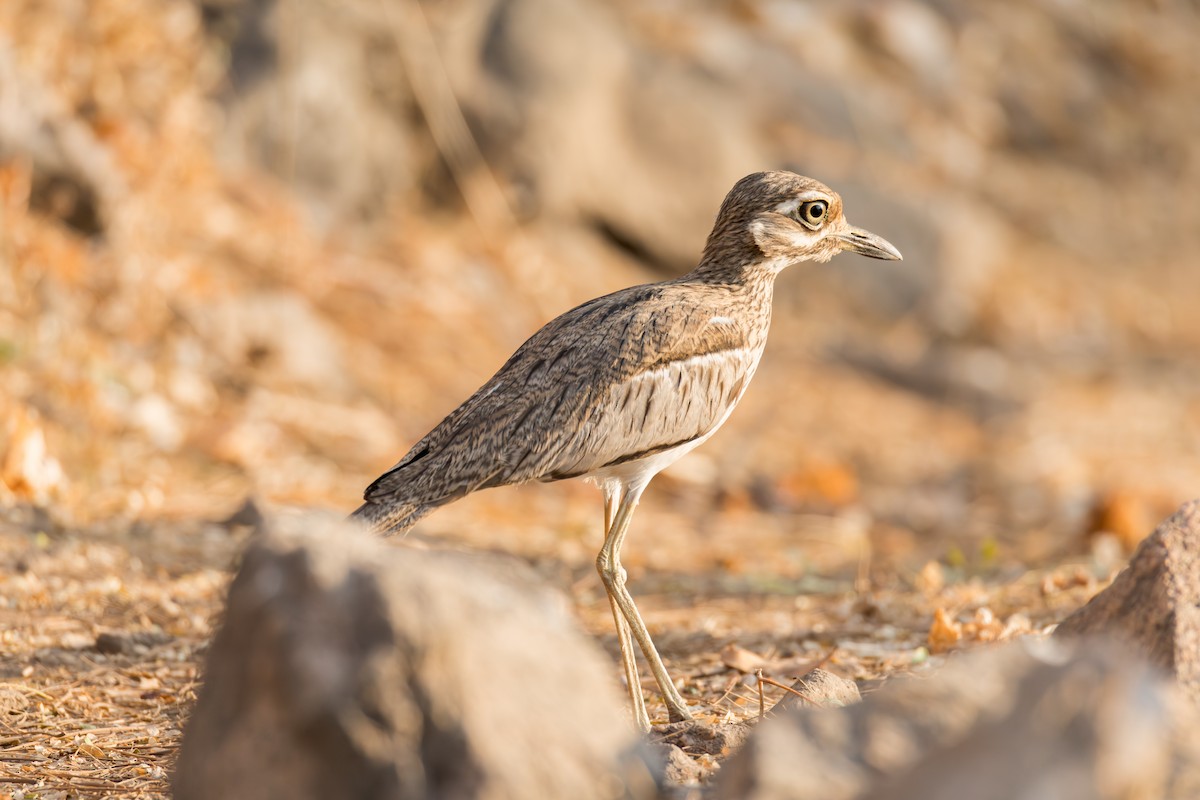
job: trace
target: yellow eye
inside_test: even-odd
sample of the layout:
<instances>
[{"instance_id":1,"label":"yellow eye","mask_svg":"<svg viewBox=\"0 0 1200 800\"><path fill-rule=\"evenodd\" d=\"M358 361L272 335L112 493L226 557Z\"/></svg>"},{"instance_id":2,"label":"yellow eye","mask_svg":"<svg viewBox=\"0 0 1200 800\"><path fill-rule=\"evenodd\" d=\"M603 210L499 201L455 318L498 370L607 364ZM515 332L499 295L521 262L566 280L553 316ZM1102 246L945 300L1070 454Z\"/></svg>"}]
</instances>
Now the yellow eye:
<instances>
[{"instance_id":1,"label":"yellow eye","mask_svg":"<svg viewBox=\"0 0 1200 800\"><path fill-rule=\"evenodd\" d=\"M802 204L798 210L798 214L799 220L807 226L814 229L822 223L826 216L828 209L828 205L825 201L817 200Z\"/></svg>"}]
</instances>

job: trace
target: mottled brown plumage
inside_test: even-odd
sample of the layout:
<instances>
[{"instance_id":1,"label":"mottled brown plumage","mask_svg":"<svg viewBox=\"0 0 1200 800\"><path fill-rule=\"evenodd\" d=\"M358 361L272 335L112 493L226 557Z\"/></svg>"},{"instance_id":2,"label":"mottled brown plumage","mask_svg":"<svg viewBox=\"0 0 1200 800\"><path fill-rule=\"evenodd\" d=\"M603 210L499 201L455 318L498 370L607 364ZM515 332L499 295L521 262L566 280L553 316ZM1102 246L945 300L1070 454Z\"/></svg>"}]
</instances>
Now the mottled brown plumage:
<instances>
[{"instance_id":1,"label":"mottled brown plumage","mask_svg":"<svg viewBox=\"0 0 1200 800\"><path fill-rule=\"evenodd\" d=\"M723 203L697 269L678 279L626 289L588 302L551 321L523 344L495 375L365 491L365 503L354 514L382 533L404 531L429 511L482 488L586 476L601 484L606 502L606 541L597 563L612 603L636 717L644 730L649 724L640 693L630 637L637 639L663 691L673 719L689 716L685 705L665 671L625 586L618 554L634 507L652 476L714 433L739 401L755 371L768 335L774 277L786 266L803 260L825 261L847 248L877 258L900 258L890 243L845 223L839 196L818 182L784 171L750 174L736 184Z\"/></svg>"}]
</instances>

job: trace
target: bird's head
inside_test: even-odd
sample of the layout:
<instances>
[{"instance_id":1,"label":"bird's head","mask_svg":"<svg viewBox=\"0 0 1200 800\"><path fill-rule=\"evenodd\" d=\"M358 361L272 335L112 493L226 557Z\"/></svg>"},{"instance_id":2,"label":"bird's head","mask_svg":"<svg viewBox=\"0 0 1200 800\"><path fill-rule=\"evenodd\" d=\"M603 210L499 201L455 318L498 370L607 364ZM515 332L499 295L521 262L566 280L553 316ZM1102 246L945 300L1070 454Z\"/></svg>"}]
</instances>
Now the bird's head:
<instances>
[{"instance_id":1,"label":"bird's head","mask_svg":"<svg viewBox=\"0 0 1200 800\"><path fill-rule=\"evenodd\" d=\"M705 249L704 261L715 264L751 260L776 272L792 264L803 261L827 262L837 253L849 251L877 259L902 260L899 250L881 237L850 225L844 217L841 199L837 193L818 181L789 172L775 171L755 173L740 180L726 196Z\"/></svg>"}]
</instances>

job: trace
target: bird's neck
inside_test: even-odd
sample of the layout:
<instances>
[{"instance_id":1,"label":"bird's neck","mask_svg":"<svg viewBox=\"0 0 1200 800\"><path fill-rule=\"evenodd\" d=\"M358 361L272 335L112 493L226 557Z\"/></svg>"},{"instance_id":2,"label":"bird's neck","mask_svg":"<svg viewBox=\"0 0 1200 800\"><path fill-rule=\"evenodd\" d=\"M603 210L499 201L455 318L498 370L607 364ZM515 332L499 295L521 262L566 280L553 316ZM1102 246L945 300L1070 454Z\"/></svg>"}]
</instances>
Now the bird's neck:
<instances>
[{"instance_id":1,"label":"bird's neck","mask_svg":"<svg viewBox=\"0 0 1200 800\"><path fill-rule=\"evenodd\" d=\"M712 258L707 251L698 266L680 280L689 282L736 287L750 294L763 295L769 303L775 278L780 270L778 266L763 258L739 257L728 254L718 254Z\"/></svg>"},{"instance_id":2,"label":"bird's neck","mask_svg":"<svg viewBox=\"0 0 1200 800\"><path fill-rule=\"evenodd\" d=\"M750 320L755 323L746 329L747 336L753 340L753 346L761 348L770 324L775 272L764 268L756 268L751 264L739 269L732 269L727 265L719 267L702 263L697 269L672 282L693 287L697 290L689 293L686 297L702 297L706 308L718 316Z\"/></svg>"}]
</instances>

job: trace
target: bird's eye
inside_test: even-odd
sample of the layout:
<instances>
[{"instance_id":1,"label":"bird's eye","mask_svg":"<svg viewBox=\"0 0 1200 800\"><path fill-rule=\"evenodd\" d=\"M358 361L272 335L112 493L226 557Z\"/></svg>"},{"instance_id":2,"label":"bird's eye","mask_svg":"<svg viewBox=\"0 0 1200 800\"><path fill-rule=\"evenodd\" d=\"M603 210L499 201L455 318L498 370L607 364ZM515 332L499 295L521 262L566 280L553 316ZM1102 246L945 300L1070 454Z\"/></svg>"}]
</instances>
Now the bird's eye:
<instances>
[{"instance_id":1,"label":"bird's eye","mask_svg":"<svg viewBox=\"0 0 1200 800\"><path fill-rule=\"evenodd\" d=\"M799 209L799 215L800 221L810 228L814 228L820 224L825 218L829 207L825 201L817 200L802 204Z\"/></svg>"}]
</instances>

